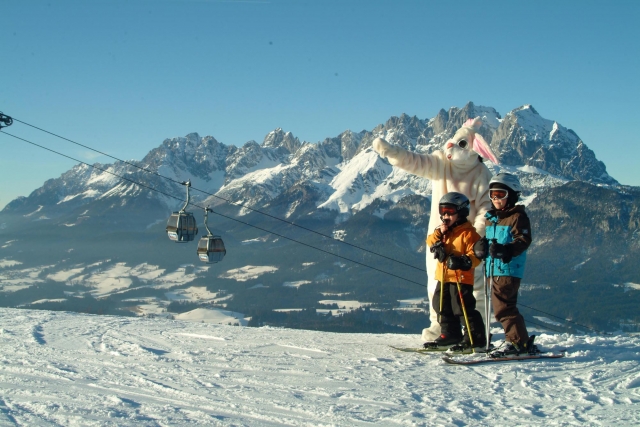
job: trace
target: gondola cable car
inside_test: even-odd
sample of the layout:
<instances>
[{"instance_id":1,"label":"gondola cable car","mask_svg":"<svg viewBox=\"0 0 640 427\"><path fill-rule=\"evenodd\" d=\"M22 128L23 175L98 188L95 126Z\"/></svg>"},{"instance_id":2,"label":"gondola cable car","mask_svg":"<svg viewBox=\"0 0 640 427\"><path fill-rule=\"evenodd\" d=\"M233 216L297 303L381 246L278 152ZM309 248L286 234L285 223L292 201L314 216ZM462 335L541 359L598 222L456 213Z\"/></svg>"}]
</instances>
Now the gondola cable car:
<instances>
[{"instance_id":1,"label":"gondola cable car","mask_svg":"<svg viewBox=\"0 0 640 427\"><path fill-rule=\"evenodd\" d=\"M196 220L191 212L184 212L190 201L189 187L191 187L191 183L190 180L183 182L181 184L186 186L187 196L186 202L182 209L177 212L173 212L168 220L166 228L167 234L170 240L181 243L184 242L193 241L198 232Z\"/></svg>"},{"instance_id":2,"label":"gondola cable car","mask_svg":"<svg viewBox=\"0 0 640 427\"><path fill-rule=\"evenodd\" d=\"M214 211L207 206L205 209L204 218L204 224L208 234L199 240L197 251L198 256L201 261L209 263L216 263L222 261L222 260L226 254L226 250L222 238L212 234L208 227L208 213Z\"/></svg>"}]
</instances>

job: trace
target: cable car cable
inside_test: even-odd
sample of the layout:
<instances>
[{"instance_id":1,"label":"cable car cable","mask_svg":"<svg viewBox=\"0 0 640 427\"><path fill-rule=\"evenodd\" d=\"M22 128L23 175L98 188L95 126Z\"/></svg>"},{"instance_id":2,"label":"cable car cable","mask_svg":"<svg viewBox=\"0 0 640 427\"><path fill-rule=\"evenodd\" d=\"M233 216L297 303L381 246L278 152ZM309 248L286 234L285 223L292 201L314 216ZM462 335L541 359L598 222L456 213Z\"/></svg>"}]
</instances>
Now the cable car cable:
<instances>
[{"instance_id":1,"label":"cable car cable","mask_svg":"<svg viewBox=\"0 0 640 427\"><path fill-rule=\"evenodd\" d=\"M526 324L532 324L542 328L546 329L559 333L563 333L563 331L547 326L549 325L544 325L533 321L529 319L526 319Z\"/></svg>"},{"instance_id":2,"label":"cable car cable","mask_svg":"<svg viewBox=\"0 0 640 427\"><path fill-rule=\"evenodd\" d=\"M213 212L215 214L242 224L302 245L345 260L353 263L388 275L417 285L423 287L427 287L426 285L397 275L389 272L334 253L294 239L265 229L217 212ZM110 174L124 180L159 193L168 197L182 201L184 199L166 193L157 189L117 174L102 168L90 164L33 142L1 130L0 132L17 139L80 163L93 168ZM194 206L204 209L204 207L191 203Z\"/></svg>"},{"instance_id":3,"label":"cable car cable","mask_svg":"<svg viewBox=\"0 0 640 427\"><path fill-rule=\"evenodd\" d=\"M198 191L204 194L215 197L228 203L247 209L274 219L330 239L340 242L344 244L375 255L417 270L425 272L425 268L418 267L387 256L378 253L322 233L295 223L275 216L254 208L249 207L239 202L235 202L221 196L193 187L193 190ZM77 145L126 164L146 172L176 183L181 183L181 182L153 171L146 169L134 164L103 152L54 133L15 118L13 120L20 123Z\"/></svg>"},{"instance_id":4,"label":"cable car cable","mask_svg":"<svg viewBox=\"0 0 640 427\"><path fill-rule=\"evenodd\" d=\"M571 323L578 326L582 327L597 333L606 335L611 333L604 332L592 327L587 326L571 320L557 316L552 314L526 305L519 302L518 301L517 305L523 307L542 313L560 320Z\"/></svg>"}]
</instances>

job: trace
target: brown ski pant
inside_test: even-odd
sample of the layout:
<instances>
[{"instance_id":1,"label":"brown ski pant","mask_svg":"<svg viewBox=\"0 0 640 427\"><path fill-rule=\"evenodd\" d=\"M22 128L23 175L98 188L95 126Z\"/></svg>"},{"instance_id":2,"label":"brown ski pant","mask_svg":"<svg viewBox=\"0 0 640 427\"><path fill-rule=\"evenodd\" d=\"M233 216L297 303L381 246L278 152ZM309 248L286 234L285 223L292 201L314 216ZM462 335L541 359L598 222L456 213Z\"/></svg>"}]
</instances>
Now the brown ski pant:
<instances>
[{"instance_id":1,"label":"brown ski pant","mask_svg":"<svg viewBox=\"0 0 640 427\"><path fill-rule=\"evenodd\" d=\"M505 333L506 341L517 344L526 343L529 337L524 320L517 307L517 298L521 280L520 278L503 276L497 276L493 277L492 302L495 317L503 326Z\"/></svg>"}]
</instances>

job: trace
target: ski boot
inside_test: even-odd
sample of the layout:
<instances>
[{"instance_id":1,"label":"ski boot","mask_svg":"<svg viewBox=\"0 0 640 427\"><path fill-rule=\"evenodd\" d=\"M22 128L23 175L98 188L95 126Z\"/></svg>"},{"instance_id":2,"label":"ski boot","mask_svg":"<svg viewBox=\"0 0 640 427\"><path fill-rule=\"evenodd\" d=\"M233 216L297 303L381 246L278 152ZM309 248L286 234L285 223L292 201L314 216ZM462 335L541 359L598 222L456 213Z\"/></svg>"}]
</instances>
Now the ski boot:
<instances>
[{"instance_id":1,"label":"ski boot","mask_svg":"<svg viewBox=\"0 0 640 427\"><path fill-rule=\"evenodd\" d=\"M473 333L473 346L467 333L465 331L462 341L455 345L449 348L448 352L457 353L466 353L485 352L487 342L484 333Z\"/></svg>"},{"instance_id":2,"label":"ski boot","mask_svg":"<svg viewBox=\"0 0 640 427\"><path fill-rule=\"evenodd\" d=\"M442 334L433 341L425 342L422 346L427 349L449 348L454 345L460 343L460 337L449 336Z\"/></svg>"},{"instance_id":3,"label":"ski boot","mask_svg":"<svg viewBox=\"0 0 640 427\"><path fill-rule=\"evenodd\" d=\"M494 358L499 357L506 357L524 355L535 355L540 353L540 351L534 343L535 335L529 337L526 343L509 343L504 350L495 351L489 355Z\"/></svg>"}]
</instances>

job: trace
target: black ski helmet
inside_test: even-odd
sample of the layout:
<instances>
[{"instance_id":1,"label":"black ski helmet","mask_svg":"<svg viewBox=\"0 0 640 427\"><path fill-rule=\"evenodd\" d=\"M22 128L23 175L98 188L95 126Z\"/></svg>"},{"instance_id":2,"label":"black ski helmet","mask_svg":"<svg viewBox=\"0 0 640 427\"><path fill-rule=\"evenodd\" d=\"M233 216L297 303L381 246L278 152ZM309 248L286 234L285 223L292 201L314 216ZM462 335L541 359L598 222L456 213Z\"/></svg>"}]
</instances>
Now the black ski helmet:
<instances>
[{"instance_id":1,"label":"black ski helmet","mask_svg":"<svg viewBox=\"0 0 640 427\"><path fill-rule=\"evenodd\" d=\"M455 206L460 220L467 219L470 212L470 203L468 198L464 194L456 192L449 192L442 197L439 202L439 205L450 205Z\"/></svg>"}]
</instances>

